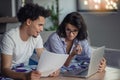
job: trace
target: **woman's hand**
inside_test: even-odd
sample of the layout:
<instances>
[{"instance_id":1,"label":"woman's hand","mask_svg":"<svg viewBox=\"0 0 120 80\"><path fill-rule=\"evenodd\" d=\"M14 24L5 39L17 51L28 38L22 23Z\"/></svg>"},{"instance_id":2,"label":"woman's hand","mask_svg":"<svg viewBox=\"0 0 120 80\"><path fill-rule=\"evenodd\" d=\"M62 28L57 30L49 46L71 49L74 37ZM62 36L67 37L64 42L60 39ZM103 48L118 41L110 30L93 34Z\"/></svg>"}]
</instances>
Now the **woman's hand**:
<instances>
[{"instance_id":1,"label":"woman's hand","mask_svg":"<svg viewBox=\"0 0 120 80\"><path fill-rule=\"evenodd\" d=\"M98 72L103 72L105 70L106 66L106 59L104 57L100 62L100 63L99 67Z\"/></svg>"},{"instance_id":2,"label":"woman's hand","mask_svg":"<svg viewBox=\"0 0 120 80\"><path fill-rule=\"evenodd\" d=\"M31 72L26 74L26 80L40 80L41 74L39 71L31 71Z\"/></svg>"},{"instance_id":3,"label":"woman's hand","mask_svg":"<svg viewBox=\"0 0 120 80\"><path fill-rule=\"evenodd\" d=\"M78 43L74 48L72 54L73 55L80 54L82 52L82 48Z\"/></svg>"},{"instance_id":4,"label":"woman's hand","mask_svg":"<svg viewBox=\"0 0 120 80\"><path fill-rule=\"evenodd\" d=\"M59 76L60 72L59 68L58 70L49 75L50 77L54 77Z\"/></svg>"}]
</instances>

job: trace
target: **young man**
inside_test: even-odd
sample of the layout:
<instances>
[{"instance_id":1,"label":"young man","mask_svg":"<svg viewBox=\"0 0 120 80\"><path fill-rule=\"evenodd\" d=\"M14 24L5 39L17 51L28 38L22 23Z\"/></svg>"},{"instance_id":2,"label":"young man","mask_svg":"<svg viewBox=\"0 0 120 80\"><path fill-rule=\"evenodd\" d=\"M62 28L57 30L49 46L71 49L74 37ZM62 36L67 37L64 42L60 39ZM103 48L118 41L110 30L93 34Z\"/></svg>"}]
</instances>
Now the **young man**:
<instances>
[{"instance_id":1,"label":"young man","mask_svg":"<svg viewBox=\"0 0 120 80\"><path fill-rule=\"evenodd\" d=\"M28 65L29 59L33 53L34 49L36 50L38 57L39 57L43 49L43 45L42 40L40 34L41 31L43 31L43 27L45 23L45 18L48 17L50 12L42 7L36 4L28 3L30 4L26 4L23 8L22 6L17 14L18 19L21 24L20 26L14 29L9 30L11 31L6 32L2 40L0 48L1 48L1 72L5 77L14 78L12 79L29 80L39 80L41 73L37 71L32 71L27 73L23 72L17 72L13 70L12 70L14 66L21 64Z\"/></svg>"}]
</instances>

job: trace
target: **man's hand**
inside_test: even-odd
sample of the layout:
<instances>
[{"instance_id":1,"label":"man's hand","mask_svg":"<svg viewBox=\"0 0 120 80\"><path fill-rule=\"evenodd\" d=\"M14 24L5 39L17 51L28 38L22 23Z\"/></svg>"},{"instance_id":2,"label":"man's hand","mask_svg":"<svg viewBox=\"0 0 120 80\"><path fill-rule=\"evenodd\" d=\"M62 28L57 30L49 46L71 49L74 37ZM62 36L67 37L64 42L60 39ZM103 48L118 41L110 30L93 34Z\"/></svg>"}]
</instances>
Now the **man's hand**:
<instances>
[{"instance_id":1,"label":"man's hand","mask_svg":"<svg viewBox=\"0 0 120 80\"><path fill-rule=\"evenodd\" d=\"M50 77L54 77L59 76L60 72L59 68L58 70L49 75Z\"/></svg>"},{"instance_id":2,"label":"man's hand","mask_svg":"<svg viewBox=\"0 0 120 80\"><path fill-rule=\"evenodd\" d=\"M31 71L31 72L26 74L26 80L40 80L41 74L39 71Z\"/></svg>"}]
</instances>

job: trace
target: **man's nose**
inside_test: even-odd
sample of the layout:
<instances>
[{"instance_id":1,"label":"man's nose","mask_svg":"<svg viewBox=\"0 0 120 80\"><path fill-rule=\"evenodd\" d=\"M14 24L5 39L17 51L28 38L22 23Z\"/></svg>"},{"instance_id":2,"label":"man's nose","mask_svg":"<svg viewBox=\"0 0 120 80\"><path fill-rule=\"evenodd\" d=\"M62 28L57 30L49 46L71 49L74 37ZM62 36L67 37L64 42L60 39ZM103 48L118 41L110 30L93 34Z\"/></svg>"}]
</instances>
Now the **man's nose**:
<instances>
[{"instance_id":1,"label":"man's nose","mask_svg":"<svg viewBox=\"0 0 120 80\"><path fill-rule=\"evenodd\" d=\"M43 27L40 27L40 32L43 31Z\"/></svg>"}]
</instances>

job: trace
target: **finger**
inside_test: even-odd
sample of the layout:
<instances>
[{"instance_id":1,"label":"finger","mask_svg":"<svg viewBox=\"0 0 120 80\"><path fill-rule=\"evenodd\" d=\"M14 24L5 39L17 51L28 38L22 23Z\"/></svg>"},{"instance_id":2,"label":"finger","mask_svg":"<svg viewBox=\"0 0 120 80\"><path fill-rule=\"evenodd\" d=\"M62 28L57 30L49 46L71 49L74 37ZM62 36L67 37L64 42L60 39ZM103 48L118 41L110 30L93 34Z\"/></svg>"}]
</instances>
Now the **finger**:
<instances>
[{"instance_id":1,"label":"finger","mask_svg":"<svg viewBox=\"0 0 120 80\"><path fill-rule=\"evenodd\" d=\"M41 75L41 72L37 71L33 71L34 75L35 74Z\"/></svg>"},{"instance_id":2,"label":"finger","mask_svg":"<svg viewBox=\"0 0 120 80\"><path fill-rule=\"evenodd\" d=\"M40 78L41 77L41 73L38 71L32 71L31 75L33 79L34 78Z\"/></svg>"},{"instance_id":3,"label":"finger","mask_svg":"<svg viewBox=\"0 0 120 80\"><path fill-rule=\"evenodd\" d=\"M98 72L102 72L106 70L102 67L103 68L99 68L98 71Z\"/></svg>"},{"instance_id":4,"label":"finger","mask_svg":"<svg viewBox=\"0 0 120 80\"><path fill-rule=\"evenodd\" d=\"M102 66L106 67L106 60L104 58L102 61L101 59L100 65L104 65Z\"/></svg>"},{"instance_id":5,"label":"finger","mask_svg":"<svg viewBox=\"0 0 120 80\"><path fill-rule=\"evenodd\" d=\"M53 77L57 76L53 73L54 74L50 74L49 77Z\"/></svg>"},{"instance_id":6,"label":"finger","mask_svg":"<svg viewBox=\"0 0 120 80\"><path fill-rule=\"evenodd\" d=\"M79 45L76 46L76 51L77 53L81 53L82 49L83 48Z\"/></svg>"},{"instance_id":7,"label":"finger","mask_svg":"<svg viewBox=\"0 0 120 80\"><path fill-rule=\"evenodd\" d=\"M98 71L101 72L105 69L104 68L101 64L101 66L99 66Z\"/></svg>"},{"instance_id":8,"label":"finger","mask_svg":"<svg viewBox=\"0 0 120 80\"><path fill-rule=\"evenodd\" d=\"M55 72L53 72L53 73L49 75L49 77L53 77Z\"/></svg>"},{"instance_id":9,"label":"finger","mask_svg":"<svg viewBox=\"0 0 120 80\"><path fill-rule=\"evenodd\" d=\"M50 77L54 77L58 76L60 71L58 70L49 75Z\"/></svg>"},{"instance_id":10,"label":"finger","mask_svg":"<svg viewBox=\"0 0 120 80\"><path fill-rule=\"evenodd\" d=\"M49 77L53 77L53 74L50 74Z\"/></svg>"},{"instance_id":11,"label":"finger","mask_svg":"<svg viewBox=\"0 0 120 80\"><path fill-rule=\"evenodd\" d=\"M99 65L98 72L100 72L104 71L106 66L104 65Z\"/></svg>"},{"instance_id":12,"label":"finger","mask_svg":"<svg viewBox=\"0 0 120 80\"><path fill-rule=\"evenodd\" d=\"M106 59L105 58L101 58L103 59L99 62L102 64L106 64Z\"/></svg>"},{"instance_id":13,"label":"finger","mask_svg":"<svg viewBox=\"0 0 120 80\"><path fill-rule=\"evenodd\" d=\"M97 73L98 72L102 72L102 69L98 69Z\"/></svg>"},{"instance_id":14,"label":"finger","mask_svg":"<svg viewBox=\"0 0 120 80\"><path fill-rule=\"evenodd\" d=\"M102 61L106 63L106 60L103 56Z\"/></svg>"}]
</instances>

